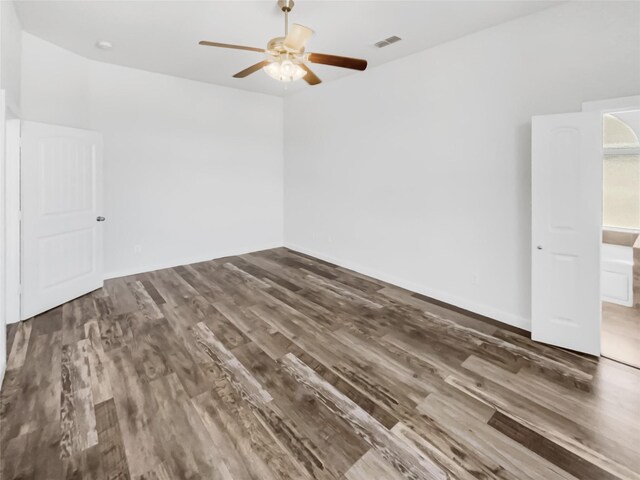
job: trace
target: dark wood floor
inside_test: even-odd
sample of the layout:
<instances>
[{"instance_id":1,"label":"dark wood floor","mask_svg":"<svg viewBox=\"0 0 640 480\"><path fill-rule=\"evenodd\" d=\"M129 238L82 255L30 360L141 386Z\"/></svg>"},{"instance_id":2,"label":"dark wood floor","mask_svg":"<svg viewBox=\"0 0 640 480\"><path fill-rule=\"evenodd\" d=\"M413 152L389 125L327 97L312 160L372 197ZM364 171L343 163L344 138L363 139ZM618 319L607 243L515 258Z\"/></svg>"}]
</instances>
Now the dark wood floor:
<instances>
[{"instance_id":1,"label":"dark wood floor","mask_svg":"<svg viewBox=\"0 0 640 480\"><path fill-rule=\"evenodd\" d=\"M361 275L281 248L108 281L104 288L10 329L8 368L1 392L1 441L2 479L339 479L358 480L395 479L640 479L640 371L606 359L597 360L532 342L521 333Z\"/></svg>"}]
</instances>

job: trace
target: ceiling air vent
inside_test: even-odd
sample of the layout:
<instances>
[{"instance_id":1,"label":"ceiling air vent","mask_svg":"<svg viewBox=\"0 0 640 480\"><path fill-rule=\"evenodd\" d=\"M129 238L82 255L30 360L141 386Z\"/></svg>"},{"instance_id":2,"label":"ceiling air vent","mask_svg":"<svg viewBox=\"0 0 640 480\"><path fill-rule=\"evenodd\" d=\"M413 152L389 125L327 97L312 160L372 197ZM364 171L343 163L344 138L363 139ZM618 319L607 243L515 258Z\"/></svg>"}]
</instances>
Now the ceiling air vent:
<instances>
[{"instance_id":1,"label":"ceiling air vent","mask_svg":"<svg viewBox=\"0 0 640 480\"><path fill-rule=\"evenodd\" d=\"M401 40L401 38L397 36L394 35L389 37L374 44L377 48L382 48L397 42Z\"/></svg>"}]
</instances>

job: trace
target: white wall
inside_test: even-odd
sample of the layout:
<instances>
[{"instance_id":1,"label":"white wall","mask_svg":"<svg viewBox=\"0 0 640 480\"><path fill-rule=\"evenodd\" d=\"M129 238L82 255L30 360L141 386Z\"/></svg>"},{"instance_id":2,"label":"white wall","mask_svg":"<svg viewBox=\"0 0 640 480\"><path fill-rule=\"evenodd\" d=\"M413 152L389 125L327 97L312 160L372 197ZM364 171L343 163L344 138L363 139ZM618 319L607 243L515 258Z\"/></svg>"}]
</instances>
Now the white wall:
<instances>
[{"instance_id":1,"label":"white wall","mask_svg":"<svg viewBox=\"0 0 640 480\"><path fill-rule=\"evenodd\" d=\"M105 271L108 278L282 245L283 204L282 99L88 60L26 33L23 39L22 119L97 130L104 134L105 162Z\"/></svg>"},{"instance_id":2,"label":"white wall","mask_svg":"<svg viewBox=\"0 0 640 480\"><path fill-rule=\"evenodd\" d=\"M283 204L282 99L112 65L93 63L91 75L93 128L104 133L107 231L105 257L108 273L115 275L132 271L150 270L169 264L176 265L283 245ZM135 245L142 247L136 254Z\"/></svg>"},{"instance_id":3,"label":"white wall","mask_svg":"<svg viewBox=\"0 0 640 480\"><path fill-rule=\"evenodd\" d=\"M14 7L15 2L4 0L0 2L0 88L4 89L6 93L6 109L9 117L17 117L20 113L20 84L21 62L21 26Z\"/></svg>"},{"instance_id":4,"label":"white wall","mask_svg":"<svg viewBox=\"0 0 640 480\"><path fill-rule=\"evenodd\" d=\"M22 119L86 129L91 129L89 70L92 62L82 57L25 32L23 32L22 49L22 80L21 97Z\"/></svg>"},{"instance_id":5,"label":"white wall","mask_svg":"<svg viewBox=\"0 0 640 480\"><path fill-rule=\"evenodd\" d=\"M23 40L22 118L104 131L106 162L107 269L111 276L277 245L282 241L282 138L285 143L285 240L288 245L513 324L527 327L530 307L530 116L580 110L582 101L636 94L640 80L640 34L637 28L639 3L571 2L437 47L357 75L310 89L285 99L286 136L283 135L281 99L88 61L25 33Z\"/></svg>"},{"instance_id":6,"label":"white wall","mask_svg":"<svg viewBox=\"0 0 640 480\"><path fill-rule=\"evenodd\" d=\"M483 31L394 62L289 97L285 101L285 243L291 247L518 326L530 328L530 116L580 110L583 101L637 94L640 87L640 3L572 2Z\"/></svg>"}]
</instances>

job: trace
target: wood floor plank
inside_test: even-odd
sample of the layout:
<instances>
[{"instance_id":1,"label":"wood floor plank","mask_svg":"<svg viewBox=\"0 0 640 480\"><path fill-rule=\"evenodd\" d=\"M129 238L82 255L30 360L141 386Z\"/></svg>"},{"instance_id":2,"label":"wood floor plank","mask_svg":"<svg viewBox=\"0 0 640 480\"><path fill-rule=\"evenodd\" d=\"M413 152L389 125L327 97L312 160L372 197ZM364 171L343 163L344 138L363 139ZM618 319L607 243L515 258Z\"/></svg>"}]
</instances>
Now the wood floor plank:
<instances>
[{"instance_id":1,"label":"wood floor plank","mask_svg":"<svg viewBox=\"0 0 640 480\"><path fill-rule=\"evenodd\" d=\"M307 473L311 478L336 478L325 470L324 464L291 424L287 420L278 406L273 403L273 397L242 363L217 340L215 335L201 322L194 328L194 333L197 337L199 344L210 356L215 365L221 369L232 386L249 404L254 412L261 422L270 432L272 436L285 449L289 452L300 470Z\"/></svg>"},{"instance_id":2,"label":"wood floor plank","mask_svg":"<svg viewBox=\"0 0 640 480\"><path fill-rule=\"evenodd\" d=\"M343 316L338 313L325 308L285 289L267 279L266 282L270 284L271 288L263 294L264 303L271 308L284 308L296 315L302 315L317 325L321 328L335 329L344 326L345 322L341 321Z\"/></svg>"},{"instance_id":3,"label":"wood floor plank","mask_svg":"<svg viewBox=\"0 0 640 480\"><path fill-rule=\"evenodd\" d=\"M460 342L465 342L467 348L476 353L483 354L487 353L501 355L530 366L534 366L545 374L581 389L588 391L591 387L593 375L571 364L566 364L555 359L544 356L538 351L530 350L521 346L458 324L451 320L425 312L424 316L421 320L418 316L409 327L413 333L421 329L432 330L441 334L441 336L450 340L456 339ZM412 309L404 307L405 313L411 313Z\"/></svg>"},{"instance_id":4,"label":"wood floor plank","mask_svg":"<svg viewBox=\"0 0 640 480\"><path fill-rule=\"evenodd\" d=\"M135 313L120 314L122 315L108 314L101 316L99 324L100 328L101 340L104 351L107 352L125 346L133 341L133 333L131 327L130 317L135 315Z\"/></svg>"},{"instance_id":5,"label":"wood floor plank","mask_svg":"<svg viewBox=\"0 0 640 480\"><path fill-rule=\"evenodd\" d=\"M275 432L269 428L267 422L262 421L252 405L233 385L223 371L213 362L208 368L214 385L212 389L192 399L193 404L203 420L212 437L216 439L222 435L229 440L225 448L232 449L238 456L242 465L246 468L248 475L233 478L247 478L259 480L282 479L305 479L310 478L302 467L287 449L284 443L273 436ZM230 462L230 471L235 471L234 465Z\"/></svg>"},{"instance_id":6,"label":"wood floor plank","mask_svg":"<svg viewBox=\"0 0 640 480\"><path fill-rule=\"evenodd\" d=\"M375 478L383 478L387 480L403 480L405 477L388 463L374 448L366 452L344 475L345 480L369 480Z\"/></svg>"},{"instance_id":7,"label":"wood floor plank","mask_svg":"<svg viewBox=\"0 0 640 480\"><path fill-rule=\"evenodd\" d=\"M46 424L45 426L36 431L29 433L29 441L27 449L28 455L28 461L33 467L33 474L34 478L60 478L63 474L64 462L60 457L60 421L58 420ZM32 452L39 452L35 459Z\"/></svg>"},{"instance_id":8,"label":"wood floor plank","mask_svg":"<svg viewBox=\"0 0 640 480\"><path fill-rule=\"evenodd\" d=\"M399 299L404 303L407 303L427 312L436 315L443 315L461 325L469 327L487 334L493 335L499 328L495 325L475 319L456 310L452 310L426 299L426 297L411 292L399 290L395 288L385 287L378 292L390 298Z\"/></svg>"},{"instance_id":9,"label":"wood floor plank","mask_svg":"<svg viewBox=\"0 0 640 480\"><path fill-rule=\"evenodd\" d=\"M5 338L6 343L5 360L7 360L10 354L14 339L21 322L15 322L17 323L7 324L6 327L6 340Z\"/></svg>"},{"instance_id":10,"label":"wood floor plank","mask_svg":"<svg viewBox=\"0 0 640 480\"><path fill-rule=\"evenodd\" d=\"M111 398L95 405L96 427L97 435L102 467L105 476L109 479L126 480L130 479L128 463L127 462L123 441L114 400Z\"/></svg>"},{"instance_id":11,"label":"wood floor plank","mask_svg":"<svg viewBox=\"0 0 640 480\"><path fill-rule=\"evenodd\" d=\"M634 296L638 296L634 302L636 308L632 308L607 302L602 302L602 322L601 335L602 355L640 369L640 294L640 286L636 285L640 282L638 273L633 281L635 290ZM634 255L640 259L640 245L634 249ZM633 270L638 270L636 265Z\"/></svg>"},{"instance_id":12,"label":"wood floor plank","mask_svg":"<svg viewBox=\"0 0 640 480\"><path fill-rule=\"evenodd\" d=\"M162 318L163 315L157 304L152 298L140 281L135 281L128 284L132 292L138 307L138 311L142 313L145 317L152 319L157 319Z\"/></svg>"},{"instance_id":13,"label":"wood floor plank","mask_svg":"<svg viewBox=\"0 0 640 480\"><path fill-rule=\"evenodd\" d=\"M72 344L85 338L85 333L84 324L89 320L98 317L99 313L98 308L95 302L95 297L91 294L87 294L62 305L62 341L64 345Z\"/></svg>"},{"instance_id":14,"label":"wood floor plank","mask_svg":"<svg viewBox=\"0 0 640 480\"><path fill-rule=\"evenodd\" d=\"M29 343L32 327L32 322L20 322L16 328L15 333L6 365L6 369L7 371L20 368L24 365Z\"/></svg>"},{"instance_id":15,"label":"wood floor plank","mask_svg":"<svg viewBox=\"0 0 640 480\"><path fill-rule=\"evenodd\" d=\"M567 390L559 388L552 384L537 381L537 377L525 374L505 372L473 354L461 365L466 369L483 377L488 378L507 389L520 394L539 405L564 417L589 430L595 430L615 444L635 444L640 442L640 432L633 430L628 430L624 427L631 419L640 422L640 411L629 411L622 415L614 414L591 402L580 392L575 393L574 398L567 398ZM575 397L582 398L582 402L576 403Z\"/></svg>"},{"instance_id":16,"label":"wood floor plank","mask_svg":"<svg viewBox=\"0 0 640 480\"><path fill-rule=\"evenodd\" d=\"M208 354L212 361L224 371L228 373L229 378L234 380L238 388L251 400L258 404L263 404L271 401L272 397L244 366L238 360L217 338L205 324L201 322L193 329L193 333L200 347Z\"/></svg>"},{"instance_id":17,"label":"wood floor plank","mask_svg":"<svg viewBox=\"0 0 640 480\"><path fill-rule=\"evenodd\" d=\"M99 480L105 477L102 469L101 458L101 453L97 444L93 446L63 459L63 470L62 477L68 480Z\"/></svg>"},{"instance_id":18,"label":"wood floor plank","mask_svg":"<svg viewBox=\"0 0 640 480\"><path fill-rule=\"evenodd\" d=\"M53 334L62 330L63 306L59 306L48 311L39 316L37 322L33 322L33 335ZM21 324L19 323L15 325Z\"/></svg>"},{"instance_id":19,"label":"wood floor plank","mask_svg":"<svg viewBox=\"0 0 640 480\"><path fill-rule=\"evenodd\" d=\"M136 480L173 480L173 477L169 470L166 463L162 463L158 465L153 469L139 476Z\"/></svg>"},{"instance_id":20,"label":"wood floor plank","mask_svg":"<svg viewBox=\"0 0 640 480\"><path fill-rule=\"evenodd\" d=\"M157 290L151 281L143 280L141 282L148 294L158 306L167 303Z\"/></svg>"},{"instance_id":21,"label":"wood floor plank","mask_svg":"<svg viewBox=\"0 0 640 480\"><path fill-rule=\"evenodd\" d=\"M260 290L253 287L249 281L244 277L223 266L226 259L222 259L204 264L196 264L193 266L204 279L208 286L222 292L211 301L223 301L232 303L241 306L247 306L251 305L257 301L256 294Z\"/></svg>"},{"instance_id":22,"label":"wood floor plank","mask_svg":"<svg viewBox=\"0 0 640 480\"><path fill-rule=\"evenodd\" d=\"M490 420L488 424L497 430L521 444L530 450L579 478L585 480L614 480L620 477L605 470L567 449L557 444L543 435L531 429L498 411Z\"/></svg>"},{"instance_id":23,"label":"wood floor plank","mask_svg":"<svg viewBox=\"0 0 640 480\"><path fill-rule=\"evenodd\" d=\"M29 455L26 455L28 442L29 434L23 434L2 442L3 449L2 456L2 462L0 462L0 478L11 480L23 478L29 478L33 473L33 465L27 461L22 461L27 459Z\"/></svg>"},{"instance_id":24,"label":"wood floor plank","mask_svg":"<svg viewBox=\"0 0 640 480\"><path fill-rule=\"evenodd\" d=\"M248 338L255 343L274 360L278 359L287 353L291 343L285 336L265 322L256 314L250 309L239 309L223 303L216 303L216 308L219 311Z\"/></svg>"},{"instance_id":25,"label":"wood floor plank","mask_svg":"<svg viewBox=\"0 0 640 480\"><path fill-rule=\"evenodd\" d=\"M450 477L461 480L471 480L477 476L481 478L492 479L504 479L515 478L505 474L501 467L491 462L482 463L478 462L474 459L469 462L464 451L460 448L451 448L451 454L447 455L447 449L435 442L420 435L414 430L401 422L394 426L391 432L406 444L410 446L425 456L432 458L438 462L448 472L450 472ZM459 443L456 447L460 447L464 444Z\"/></svg>"},{"instance_id":26,"label":"wood floor plank","mask_svg":"<svg viewBox=\"0 0 640 480\"><path fill-rule=\"evenodd\" d=\"M230 297L216 282L211 280L215 272L209 264L205 262L200 264L196 264L180 267L174 269L199 295L210 302L221 301Z\"/></svg>"},{"instance_id":27,"label":"wood floor plank","mask_svg":"<svg viewBox=\"0 0 640 480\"><path fill-rule=\"evenodd\" d=\"M128 460L130 475L135 478L155 469L163 460L159 445L160 439L156 439L151 429L151 419L157 415L158 405L147 382L143 381L139 376L136 370L130 349L126 346L110 350L107 354L109 360L106 364L114 396L114 401L126 456Z\"/></svg>"},{"instance_id":28,"label":"wood floor plank","mask_svg":"<svg viewBox=\"0 0 640 480\"><path fill-rule=\"evenodd\" d=\"M533 342L526 332L286 248L279 248L108 280L104 287L7 329L7 369L0 393L0 477L9 479L192 480L343 480L415 478L547 480L608 479L640 480L640 371L604 358L593 358Z\"/></svg>"},{"instance_id":29,"label":"wood floor plank","mask_svg":"<svg viewBox=\"0 0 640 480\"><path fill-rule=\"evenodd\" d=\"M147 274L150 280L157 290L167 303L176 306L182 305L192 297L198 295L198 291L190 285L173 269L166 269L153 272Z\"/></svg>"},{"instance_id":30,"label":"wood floor plank","mask_svg":"<svg viewBox=\"0 0 640 480\"><path fill-rule=\"evenodd\" d=\"M61 373L61 332L48 335L40 335L30 339L27 356L21 369L7 372L1 395L2 407L0 414L0 443L4 443L10 438L36 431L43 427L49 422L56 422L60 417ZM10 388L5 389L5 385Z\"/></svg>"},{"instance_id":31,"label":"wood floor plank","mask_svg":"<svg viewBox=\"0 0 640 480\"><path fill-rule=\"evenodd\" d=\"M526 448L487 425L487 420L477 418L462 402L453 401L438 394L432 394L417 407L418 411L430 416L444 429L451 435L461 440L463 450L473 450L482 460L483 465L491 466L488 475L494 475L498 478L508 476L523 480L544 480L559 479L576 480L573 476Z\"/></svg>"},{"instance_id":32,"label":"wood floor plank","mask_svg":"<svg viewBox=\"0 0 640 480\"><path fill-rule=\"evenodd\" d=\"M61 451L61 458L68 458L76 455L98 444L94 406L91 383L91 372L88 354L89 344L88 340L82 340L74 344L62 346L61 375L62 394L61 399L61 426L62 430Z\"/></svg>"},{"instance_id":33,"label":"wood floor plank","mask_svg":"<svg viewBox=\"0 0 640 480\"><path fill-rule=\"evenodd\" d=\"M292 292L299 291L301 287L270 271L259 266L255 265L240 257L236 257L229 261L231 263L240 269L264 281L267 279Z\"/></svg>"},{"instance_id":34,"label":"wood floor plank","mask_svg":"<svg viewBox=\"0 0 640 480\"><path fill-rule=\"evenodd\" d=\"M556 417L522 396L515 393L505 391L489 380L485 379L479 381L474 378L458 375L452 375L446 380L451 384L462 391L491 406L503 414L510 416L513 420L546 437L562 448L572 452L604 470L622 478L640 479L640 474L635 473L639 457L628 452L630 450L619 445L611 446L609 441L585 431L579 426L570 420Z\"/></svg>"},{"instance_id":35,"label":"wood floor plank","mask_svg":"<svg viewBox=\"0 0 640 480\"><path fill-rule=\"evenodd\" d=\"M368 445L354 433L351 427L320 402L315 401L315 397L286 372L279 363L260 350L258 346L250 344L234 349L233 353L249 370L260 383L268 387L273 399L271 408L277 407L277 411L290 431L303 440L307 450L322 464L321 469L337 478L343 475L358 458L368 449ZM332 459L328 463L325 459Z\"/></svg>"},{"instance_id":36,"label":"wood floor plank","mask_svg":"<svg viewBox=\"0 0 640 480\"><path fill-rule=\"evenodd\" d=\"M87 354L87 358L89 363L93 403L98 404L107 401L113 397L110 381L105 368L105 363L107 360L102 343L98 319L92 319L85 323L85 335L88 343Z\"/></svg>"},{"instance_id":37,"label":"wood floor plank","mask_svg":"<svg viewBox=\"0 0 640 480\"><path fill-rule=\"evenodd\" d=\"M319 378L317 374L293 355L288 354L280 360L283 366L295 377L297 381L308 387L315 397L352 426L355 432L382 456L386 460L407 477L413 479L446 479L450 476L438 465L430 459L419 454L400 442L385 428L357 405L327 382Z\"/></svg>"},{"instance_id":38,"label":"wood floor plank","mask_svg":"<svg viewBox=\"0 0 640 480\"><path fill-rule=\"evenodd\" d=\"M329 279L332 275L342 283L363 292L367 292L373 294L377 292L382 288L386 287L385 283L359 273L304 254L287 249L287 254L304 262L315 267L315 273Z\"/></svg>"},{"instance_id":39,"label":"wood floor plank","mask_svg":"<svg viewBox=\"0 0 640 480\"><path fill-rule=\"evenodd\" d=\"M235 442L229 434L225 425L220 420L222 416L216 410L216 403L212 400L213 392L205 392L191 400L192 405L201 420L211 439L212 448L220 457L219 465L224 463L225 469L229 474L229 478L244 478L248 479L273 478L267 465L258 457L252 454L250 448L246 448L246 442Z\"/></svg>"},{"instance_id":40,"label":"wood floor plank","mask_svg":"<svg viewBox=\"0 0 640 480\"><path fill-rule=\"evenodd\" d=\"M167 340L164 334L165 329L163 323L165 323L164 319L155 321L147 320L142 316L132 317L131 329L135 339L130 346L135 368L139 377L148 383L157 378L160 378L171 373L174 371L170 363L167 346Z\"/></svg>"},{"instance_id":41,"label":"wood floor plank","mask_svg":"<svg viewBox=\"0 0 640 480\"><path fill-rule=\"evenodd\" d=\"M291 352L304 363L311 368L326 381L331 384L384 426L385 428L390 429L398 422L398 418L392 413L390 409L385 408L374 401L368 396L335 372L329 366L325 365L305 351L296 346Z\"/></svg>"},{"instance_id":42,"label":"wood floor plank","mask_svg":"<svg viewBox=\"0 0 640 480\"><path fill-rule=\"evenodd\" d=\"M175 372L150 381L151 390L157 401L159 408L157 415L153 418L153 430L157 438L163 439L160 446L164 452L165 463L174 478L181 478L224 479L227 470L223 459L218 452L210 448L212 441L199 416L191 403L190 398L175 374ZM187 444L179 440L187 436L192 436L195 440Z\"/></svg>"}]
</instances>

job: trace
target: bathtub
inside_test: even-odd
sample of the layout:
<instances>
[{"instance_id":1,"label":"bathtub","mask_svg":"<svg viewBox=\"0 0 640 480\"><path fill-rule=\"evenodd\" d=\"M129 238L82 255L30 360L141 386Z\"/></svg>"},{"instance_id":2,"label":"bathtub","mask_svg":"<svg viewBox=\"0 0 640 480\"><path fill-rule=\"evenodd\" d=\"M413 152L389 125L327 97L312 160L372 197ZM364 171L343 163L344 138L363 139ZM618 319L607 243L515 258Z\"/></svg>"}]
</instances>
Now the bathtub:
<instances>
[{"instance_id":1,"label":"bathtub","mask_svg":"<svg viewBox=\"0 0 640 480\"><path fill-rule=\"evenodd\" d=\"M605 301L625 306L633 306L633 247L603 243L601 251L601 290L602 300Z\"/></svg>"}]
</instances>

